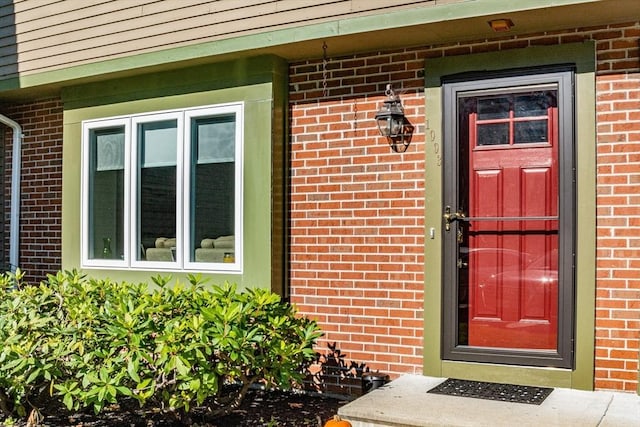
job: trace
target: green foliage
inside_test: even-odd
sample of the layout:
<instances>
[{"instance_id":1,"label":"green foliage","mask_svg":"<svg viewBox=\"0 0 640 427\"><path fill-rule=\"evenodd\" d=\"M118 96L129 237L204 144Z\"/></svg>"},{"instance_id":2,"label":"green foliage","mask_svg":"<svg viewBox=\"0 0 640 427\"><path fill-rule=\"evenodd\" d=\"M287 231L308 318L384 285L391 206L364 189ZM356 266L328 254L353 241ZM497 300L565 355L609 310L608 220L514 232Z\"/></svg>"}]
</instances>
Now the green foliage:
<instances>
[{"instance_id":1,"label":"green foliage","mask_svg":"<svg viewBox=\"0 0 640 427\"><path fill-rule=\"evenodd\" d=\"M268 387L289 388L302 380L302 368L315 358L313 346L321 334L315 322L296 315L295 309L271 292L261 289L251 289L239 292L235 285L205 286L200 276L189 276L189 284L176 283L170 287L171 278L159 276L152 278L155 286L90 279L75 271L52 275L38 286L26 286L21 283L22 273L0 275L0 339L4 344L0 350L0 413L24 416L30 407L39 408L46 399L56 399L70 411L90 406L97 414L107 405L126 399L135 399L141 405L156 405L177 415L184 415L194 406L206 405L215 414L224 414L238 406L251 385L261 382Z\"/></svg>"}]
</instances>

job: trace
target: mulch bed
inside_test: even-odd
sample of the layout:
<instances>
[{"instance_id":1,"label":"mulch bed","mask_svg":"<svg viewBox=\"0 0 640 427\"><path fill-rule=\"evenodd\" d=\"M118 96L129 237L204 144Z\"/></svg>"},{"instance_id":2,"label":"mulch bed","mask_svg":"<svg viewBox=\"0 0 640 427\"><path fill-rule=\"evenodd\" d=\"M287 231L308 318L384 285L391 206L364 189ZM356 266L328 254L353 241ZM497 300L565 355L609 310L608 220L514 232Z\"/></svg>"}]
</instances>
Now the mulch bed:
<instances>
[{"instance_id":1,"label":"mulch bed","mask_svg":"<svg viewBox=\"0 0 640 427\"><path fill-rule=\"evenodd\" d=\"M203 409L195 408L191 414L191 425L202 427L250 427L254 426L275 427L316 427L321 426L336 414L339 407L349 401L321 395L272 391L252 390L247 396L240 407L227 416L212 419ZM61 410L54 414L46 413L40 426L112 427L116 426L131 427L175 427L190 424L170 418L167 414L149 409L144 410L132 406L129 410L111 408L96 416L91 411L71 414ZM18 427L26 427L26 422L21 421L10 425Z\"/></svg>"}]
</instances>

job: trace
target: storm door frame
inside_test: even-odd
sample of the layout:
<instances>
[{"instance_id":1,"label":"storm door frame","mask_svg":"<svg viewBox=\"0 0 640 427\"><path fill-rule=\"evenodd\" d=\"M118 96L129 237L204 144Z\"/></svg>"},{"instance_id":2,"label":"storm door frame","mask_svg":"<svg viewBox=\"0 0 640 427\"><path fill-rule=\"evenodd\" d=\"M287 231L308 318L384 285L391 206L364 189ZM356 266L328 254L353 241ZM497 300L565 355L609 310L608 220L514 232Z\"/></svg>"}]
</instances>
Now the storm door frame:
<instances>
[{"instance_id":1,"label":"storm door frame","mask_svg":"<svg viewBox=\"0 0 640 427\"><path fill-rule=\"evenodd\" d=\"M459 168L469 166L460 162L459 156L458 113L458 99L462 94L496 90L500 93L510 93L509 88L516 90L522 87L552 84L557 85L558 95L559 195L558 329L557 351L535 351L465 346L457 345L458 305L457 285L458 281L458 250L453 232L443 234L443 284L442 357L446 360L510 364L530 366L547 366L570 368L574 367L574 324L575 276L574 272L575 258L574 242L575 228L574 142L573 69L567 66L530 69L445 77L443 81L444 124L443 177L443 206L460 206L458 182Z\"/></svg>"}]
</instances>

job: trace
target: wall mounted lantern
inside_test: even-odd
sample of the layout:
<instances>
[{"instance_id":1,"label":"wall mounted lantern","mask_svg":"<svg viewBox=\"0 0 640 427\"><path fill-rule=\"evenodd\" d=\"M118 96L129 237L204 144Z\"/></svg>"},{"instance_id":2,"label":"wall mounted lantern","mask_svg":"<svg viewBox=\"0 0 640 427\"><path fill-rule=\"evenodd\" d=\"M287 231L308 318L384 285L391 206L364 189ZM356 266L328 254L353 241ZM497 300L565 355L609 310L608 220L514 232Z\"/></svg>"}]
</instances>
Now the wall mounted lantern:
<instances>
[{"instance_id":1,"label":"wall mounted lantern","mask_svg":"<svg viewBox=\"0 0 640 427\"><path fill-rule=\"evenodd\" d=\"M382 136L385 136L391 148L394 152L405 152L409 146L414 128L408 121L405 116L403 107L399 98L392 89L389 83L386 88L385 95L387 95L387 99L375 116L378 128Z\"/></svg>"}]
</instances>

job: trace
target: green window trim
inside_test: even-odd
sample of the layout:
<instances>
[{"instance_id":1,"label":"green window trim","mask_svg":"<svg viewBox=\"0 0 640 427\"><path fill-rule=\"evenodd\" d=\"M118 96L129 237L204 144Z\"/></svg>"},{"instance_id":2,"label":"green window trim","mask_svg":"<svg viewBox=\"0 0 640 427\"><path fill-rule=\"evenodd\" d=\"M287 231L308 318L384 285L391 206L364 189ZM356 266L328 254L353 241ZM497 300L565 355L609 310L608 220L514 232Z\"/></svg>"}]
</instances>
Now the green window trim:
<instances>
[{"instance_id":1,"label":"green window trim","mask_svg":"<svg viewBox=\"0 0 640 427\"><path fill-rule=\"evenodd\" d=\"M62 265L64 269L80 268L82 264L81 239L81 203L82 123L106 117L123 117L161 111L174 111L212 105L243 104L244 161L243 172L244 191L241 202L245 213L242 225L243 264L241 272L208 272L203 275L216 283L231 282L243 287L264 287L285 295L287 290L285 270L285 223L286 160L287 62L278 57L266 56L225 63L219 63L66 88L63 92L64 114L62 242ZM133 270L103 267L91 269L91 277L131 281L147 281L155 274L171 274L175 280L187 281L187 272L158 269Z\"/></svg>"}]
</instances>

